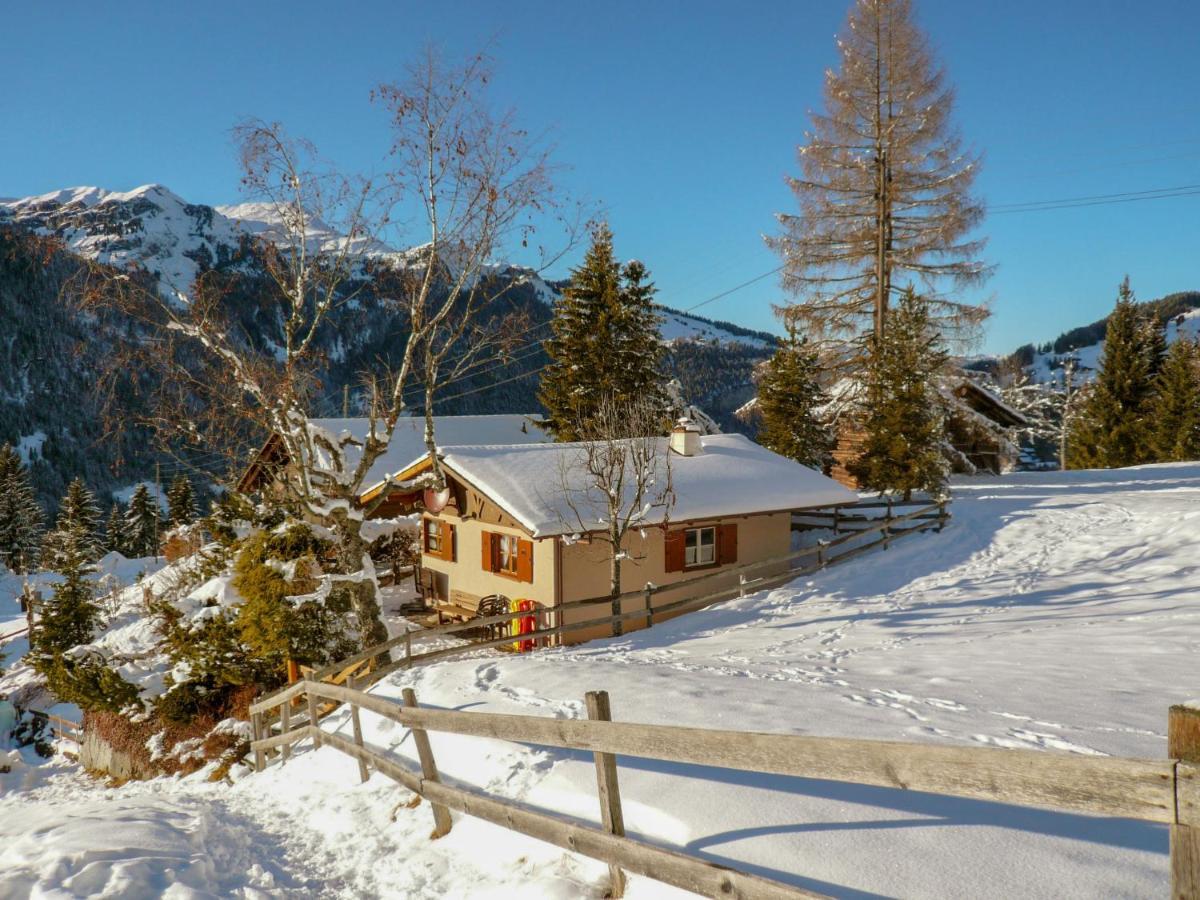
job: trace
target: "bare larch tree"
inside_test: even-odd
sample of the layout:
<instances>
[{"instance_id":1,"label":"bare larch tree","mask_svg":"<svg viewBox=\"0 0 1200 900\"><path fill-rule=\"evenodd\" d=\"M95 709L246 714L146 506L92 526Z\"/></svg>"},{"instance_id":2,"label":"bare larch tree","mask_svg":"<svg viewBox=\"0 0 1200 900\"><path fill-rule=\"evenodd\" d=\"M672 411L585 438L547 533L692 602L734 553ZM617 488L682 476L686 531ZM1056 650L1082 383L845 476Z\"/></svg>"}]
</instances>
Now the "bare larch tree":
<instances>
[{"instance_id":1,"label":"bare larch tree","mask_svg":"<svg viewBox=\"0 0 1200 900\"><path fill-rule=\"evenodd\" d=\"M486 58L476 57L460 68L447 68L432 51L412 67L405 82L380 87L374 94L390 113L393 138L389 175L374 182L344 177L322 165L309 144L289 138L281 125L252 121L236 128L246 194L269 208L277 225L258 237L256 251L270 277L270 303L281 321L281 345L256 349L235 324L223 275L211 270L190 286L172 289L97 266L88 296L95 303L118 304L146 329L139 366L154 367L161 402L155 425L166 442L185 437L221 451L223 435L275 434L288 461L271 498L327 532L336 542L339 570L327 576L323 589L348 591L364 647L387 639L378 604L378 588L362 527L387 492L371 503L361 502L372 466L387 450L395 429L413 406L424 405L427 446L434 460L433 474L412 487L443 487L432 414L435 393L446 381L465 372L505 339L504 321L487 325L483 313L511 283L489 277L491 262L517 244L528 246L535 226L559 221L548 155L543 144L515 126L511 114L493 114L484 97L489 75ZM365 434L329 433L309 414L327 362L319 334L339 327L340 315L369 284L381 303L393 305L405 329L396 336L401 348L389 369L361 373L368 402ZM392 231L415 250L389 253L381 239Z\"/></svg>"},{"instance_id":2,"label":"bare larch tree","mask_svg":"<svg viewBox=\"0 0 1200 900\"><path fill-rule=\"evenodd\" d=\"M788 179L800 212L779 214L782 231L766 241L783 258L782 286L793 298L777 312L816 342L829 358L853 363L861 351L848 352L848 342L869 332L882 336L890 299L914 282L927 298L935 324L949 340L969 339L987 314L986 307L970 304L951 292L984 281L990 269L978 259L985 242L970 235L983 218L984 206L971 193L980 158L965 149L951 122L954 94L914 18L910 0L855 0L839 40L840 68L826 71L823 113L812 113L812 126L798 150L801 174Z\"/></svg>"},{"instance_id":3,"label":"bare larch tree","mask_svg":"<svg viewBox=\"0 0 1200 900\"><path fill-rule=\"evenodd\" d=\"M631 532L642 532L651 527L666 528L675 497L668 439L662 436L662 408L653 398L624 398L602 396L588 420L576 423L582 439L560 458L559 485L565 505L563 524L581 537L585 536L606 546L610 565L610 592L613 616L621 615L621 563L632 555L626 540ZM614 621L613 635L622 634L622 621Z\"/></svg>"}]
</instances>

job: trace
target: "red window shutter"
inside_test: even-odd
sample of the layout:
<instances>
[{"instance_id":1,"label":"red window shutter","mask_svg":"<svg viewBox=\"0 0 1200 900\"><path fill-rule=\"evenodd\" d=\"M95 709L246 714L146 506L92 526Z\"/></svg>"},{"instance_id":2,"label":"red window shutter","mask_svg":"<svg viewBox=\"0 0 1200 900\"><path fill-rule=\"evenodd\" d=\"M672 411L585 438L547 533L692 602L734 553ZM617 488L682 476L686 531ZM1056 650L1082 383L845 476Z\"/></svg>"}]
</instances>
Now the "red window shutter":
<instances>
[{"instance_id":1,"label":"red window shutter","mask_svg":"<svg viewBox=\"0 0 1200 900\"><path fill-rule=\"evenodd\" d=\"M496 571L494 562L495 558L494 544L493 540L494 534L485 531L481 533L482 553L482 570L486 572L492 572Z\"/></svg>"},{"instance_id":2,"label":"red window shutter","mask_svg":"<svg viewBox=\"0 0 1200 900\"><path fill-rule=\"evenodd\" d=\"M529 583L533 583L533 545L531 541L527 541L522 539L518 539L517 568L516 575L518 580Z\"/></svg>"},{"instance_id":3,"label":"red window shutter","mask_svg":"<svg viewBox=\"0 0 1200 900\"><path fill-rule=\"evenodd\" d=\"M685 567L685 550L686 532L682 530L666 532L665 539L665 572L682 572Z\"/></svg>"},{"instance_id":4,"label":"red window shutter","mask_svg":"<svg viewBox=\"0 0 1200 900\"><path fill-rule=\"evenodd\" d=\"M723 524L718 527L718 538L717 558L718 564L723 565L737 562L737 524Z\"/></svg>"},{"instance_id":5,"label":"red window shutter","mask_svg":"<svg viewBox=\"0 0 1200 900\"><path fill-rule=\"evenodd\" d=\"M455 540L456 534L454 525L444 521L441 525L442 557L445 561L454 562L456 559L456 549Z\"/></svg>"}]
</instances>

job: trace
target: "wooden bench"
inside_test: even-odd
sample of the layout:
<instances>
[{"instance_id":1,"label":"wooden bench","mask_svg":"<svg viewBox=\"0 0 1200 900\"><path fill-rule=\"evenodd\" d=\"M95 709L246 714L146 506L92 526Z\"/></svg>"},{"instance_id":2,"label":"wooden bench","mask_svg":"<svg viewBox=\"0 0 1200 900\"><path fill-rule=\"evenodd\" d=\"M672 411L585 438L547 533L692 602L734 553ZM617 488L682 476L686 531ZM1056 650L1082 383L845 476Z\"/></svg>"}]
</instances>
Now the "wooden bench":
<instances>
[{"instance_id":1,"label":"wooden bench","mask_svg":"<svg viewBox=\"0 0 1200 900\"><path fill-rule=\"evenodd\" d=\"M454 621L467 621L475 617L477 613L476 609L449 602L437 602L430 607L436 612L439 625L445 624L445 619L449 618Z\"/></svg>"}]
</instances>

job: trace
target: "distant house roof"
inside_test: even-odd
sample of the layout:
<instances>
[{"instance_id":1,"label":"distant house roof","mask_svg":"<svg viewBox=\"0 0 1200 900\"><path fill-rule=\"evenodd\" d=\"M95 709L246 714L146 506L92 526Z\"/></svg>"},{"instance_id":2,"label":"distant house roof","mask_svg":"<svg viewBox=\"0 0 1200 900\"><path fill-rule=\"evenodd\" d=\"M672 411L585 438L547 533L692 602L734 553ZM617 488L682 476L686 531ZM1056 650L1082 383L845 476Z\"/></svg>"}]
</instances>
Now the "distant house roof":
<instances>
[{"instance_id":1,"label":"distant house roof","mask_svg":"<svg viewBox=\"0 0 1200 900\"><path fill-rule=\"evenodd\" d=\"M542 419L541 414L500 414L490 415L434 416L435 439L441 448L451 445L501 443L514 445L546 442L552 439L535 424ZM426 452L424 437L425 420L419 417L401 419L395 428L387 449L371 466L363 485L364 494L411 465ZM272 436L256 456L239 481L238 489L244 492L254 490L273 467L287 463L286 454L278 437ZM371 423L368 418L314 418L307 421L310 430L323 432L337 444L342 437L349 436L364 441ZM359 461L359 446L348 444L343 451L347 466L353 468Z\"/></svg>"},{"instance_id":2,"label":"distant house roof","mask_svg":"<svg viewBox=\"0 0 1200 900\"><path fill-rule=\"evenodd\" d=\"M669 457L675 501L668 514L669 521L687 521L857 502L857 495L818 472L772 452L737 433L701 436L702 452L689 457L669 452L667 438L660 438L655 479L659 486L666 483L666 461ZM585 519L583 531L600 530L605 507L584 470L585 444L557 443L553 444L442 446L444 465L494 501L535 537L575 533L582 529L566 498L572 497ZM657 508L647 514L647 524L660 524L664 513Z\"/></svg>"}]
</instances>

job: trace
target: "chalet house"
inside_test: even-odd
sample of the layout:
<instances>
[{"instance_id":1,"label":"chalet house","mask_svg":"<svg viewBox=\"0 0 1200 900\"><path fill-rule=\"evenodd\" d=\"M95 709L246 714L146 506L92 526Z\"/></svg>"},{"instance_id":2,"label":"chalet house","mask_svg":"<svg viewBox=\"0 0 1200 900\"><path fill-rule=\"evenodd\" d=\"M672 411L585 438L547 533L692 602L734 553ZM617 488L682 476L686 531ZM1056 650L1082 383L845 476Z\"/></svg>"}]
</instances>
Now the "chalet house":
<instances>
[{"instance_id":1,"label":"chalet house","mask_svg":"<svg viewBox=\"0 0 1200 900\"><path fill-rule=\"evenodd\" d=\"M586 444L526 444L442 446L441 462L449 483L443 507L423 512L421 526L422 564L433 601L468 615L486 601L489 605L529 600L549 609L576 600L604 597L609 591L611 546L595 537L603 531L600 507L590 507L584 463ZM631 531L623 548L622 589L631 592L650 582L661 587L717 570L780 557L791 549L791 515L794 510L854 502L856 495L827 477L776 454L737 434L702 435L682 426L662 439L656 461L658 482L663 484L668 464L675 500L665 518L661 509L649 511L644 529ZM558 618L565 625L606 615L607 604L563 611ZM398 475L405 480L416 476L431 464L425 457ZM567 640L578 641L609 633L607 629L573 631ZM679 599L681 594L655 594L656 606ZM638 627L637 620L628 620L626 631ZM625 611L644 608L640 599Z\"/></svg>"}]
</instances>

